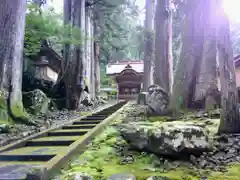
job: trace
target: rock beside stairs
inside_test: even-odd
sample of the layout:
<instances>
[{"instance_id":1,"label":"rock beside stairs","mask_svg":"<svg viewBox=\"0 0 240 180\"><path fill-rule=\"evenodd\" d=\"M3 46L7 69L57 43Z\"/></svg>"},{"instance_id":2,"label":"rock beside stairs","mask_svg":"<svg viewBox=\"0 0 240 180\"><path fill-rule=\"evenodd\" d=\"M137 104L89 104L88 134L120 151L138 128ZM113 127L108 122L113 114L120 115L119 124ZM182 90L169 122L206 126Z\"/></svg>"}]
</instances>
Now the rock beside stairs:
<instances>
[{"instance_id":1,"label":"rock beside stairs","mask_svg":"<svg viewBox=\"0 0 240 180\"><path fill-rule=\"evenodd\" d=\"M169 102L169 97L168 93L165 92L160 86L156 85L151 85L150 87L149 85L148 92L146 94L146 103L148 107L148 112L151 114L155 114L162 115L166 110L168 106Z\"/></svg>"},{"instance_id":2,"label":"rock beside stairs","mask_svg":"<svg viewBox=\"0 0 240 180\"><path fill-rule=\"evenodd\" d=\"M208 139L208 135L202 127L193 125L186 125L176 122L165 122L160 124L156 123L146 122L131 122L127 124L121 125L120 129L121 135L131 146L139 150L146 150L155 154L173 156L196 154L197 155L203 152L210 151L212 148L212 142Z\"/></svg>"},{"instance_id":3,"label":"rock beside stairs","mask_svg":"<svg viewBox=\"0 0 240 180\"><path fill-rule=\"evenodd\" d=\"M44 92L38 89L35 89L35 90L28 92L24 93L23 96L23 101L24 107L27 107L28 111L29 109L32 114L37 114L41 113L42 114L46 114L48 112L50 103L51 101L46 95Z\"/></svg>"}]
</instances>

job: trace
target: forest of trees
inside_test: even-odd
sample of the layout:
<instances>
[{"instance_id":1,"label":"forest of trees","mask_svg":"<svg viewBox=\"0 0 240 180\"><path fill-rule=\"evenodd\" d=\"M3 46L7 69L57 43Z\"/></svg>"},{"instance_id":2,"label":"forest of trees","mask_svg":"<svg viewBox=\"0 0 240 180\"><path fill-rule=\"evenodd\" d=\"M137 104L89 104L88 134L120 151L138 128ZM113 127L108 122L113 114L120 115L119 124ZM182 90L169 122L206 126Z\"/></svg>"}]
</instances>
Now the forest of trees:
<instances>
[{"instance_id":1,"label":"forest of trees","mask_svg":"<svg viewBox=\"0 0 240 180\"><path fill-rule=\"evenodd\" d=\"M220 0L197 0L186 1L174 0L164 0L158 1L146 0L146 14L144 26L136 20L142 11L133 0L63 0L64 7L63 14L58 14L52 9L43 9L47 1L41 0L34 0L26 2L25 0L2 0L0 6L0 42L1 48L0 52L1 62L1 96L7 99L8 114L14 119L28 121L22 102L22 69L25 57L37 54L43 41L47 39L54 39L58 50L62 53L63 59L57 83L64 87L65 107L70 110L77 109L85 86L86 70L89 74L88 81L90 93L93 99L99 95L101 67L112 61L124 59L144 59L144 78L143 89L146 91L150 84L156 84L162 87L171 96L169 107L174 113L184 109L193 108L205 108L210 105L208 100L211 96L222 109L219 132L240 132L238 100L234 65L233 58L239 51L238 41L239 27L235 23L230 30L230 21L225 13ZM220 75L221 93L218 93L217 80L218 72Z\"/></svg>"},{"instance_id":2,"label":"forest of trees","mask_svg":"<svg viewBox=\"0 0 240 180\"><path fill-rule=\"evenodd\" d=\"M238 98L236 84L234 57L231 35L237 33L235 28L231 34L229 19L224 10L223 1L211 1L207 0L195 1L176 1L164 0L156 2L155 19L155 41L151 39L152 45L145 41L146 46L151 47L155 45L154 50L150 48L144 50L146 54L144 60L146 69L150 69L151 63L148 57L155 57L153 60L153 83L163 88L170 96L170 100L169 109L175 113L185 109L208 108L215 105L221 106L221 121L219 129L219 133L232 133L240 131ZM153 8L148 3L154 4L154 1L146 1L146 9L145 29L149 29L149 24L154 20L148 12ZM220 94L217 83L218 72L220 75L220 81L221 87ZM181 48L180 55L176 56L177 45ZM144 84L149 85L149 78L145 77ZM144 76L151 75L148 71ZM147 40L150 36L146 34ZM181 27L178 25L181 20ZM173 65L174 63L174 76L173 73ZM179 32L179 36L174 33ZM210 102L210 98L215 100ZM235 39L233 42L239 41ZM174 53L174 61L172 58Z\"/></svg>"},{"instance_id":3,"label":"forest of trees","mask_svg":"<svg viewBox=\"0 0 240 180\"><path fill-rule=\"evenodd\" d=\"M1 4L0 28L1 50L2 59L1 64L1 87L2 97L8 109L9 116L13 119L29 123L27 114L23 106L21 93L22 87L22 69L35 62L29 62L29 57L33 57L39 53L44 40L51 40L56 51L63 55L63 60L61 70L57 82L54 86L55 89L60 88L64 87L63 100L65 97L65 108L72 110L77 109L80 104L81 96L86 84L86 79L88 79L88 88L93 99L99 95L101 67L104 67L109 61L127 58L132 59L140 59L143 55L142 47L143 45L143 39L141 35L143 27L138 25L134 20L138 15L138 9L134 2L122 0L113 2L106 0L97 2L93 1L66 0L62 2L64 6L63 14L59 14L51 7L46 9L45 5L49 2L45 0L30 0L28 1L22 0L17 3L11 0L7 1L3 0ZM85 76L87 70L90 77Z\"/></svg>"}]
</instances>

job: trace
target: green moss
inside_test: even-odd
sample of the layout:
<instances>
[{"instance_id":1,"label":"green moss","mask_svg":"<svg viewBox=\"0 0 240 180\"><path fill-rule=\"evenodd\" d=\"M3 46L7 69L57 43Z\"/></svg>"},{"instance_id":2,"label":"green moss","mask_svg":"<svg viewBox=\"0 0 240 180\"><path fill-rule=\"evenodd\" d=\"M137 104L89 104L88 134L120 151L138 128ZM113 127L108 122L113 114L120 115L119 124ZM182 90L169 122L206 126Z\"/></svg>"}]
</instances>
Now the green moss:
<instances>
[{"instance_id":1,"label":"green moss","mask_svg":"<svg viewBox=\"0 0 240 180\"><path fill-rule=\"evenodd\" d=\"M115 143L123 145L127 143L119 137L119 133L115 128L111 127L107 127L103 133L94 139L92 143L84 153L78 157L78 161L70 165L69 169L62 171L62 179L72 179L72 174L79 172L84 172L92 176L96 179L101 176L105 179L113 174L120 173L132 173L139 179L145 179L150 176L166 176L176 180L188 177L189 180L196 180L199 178L193 176L194 173L186 168L181 168L175 171L163 172L163 167L157 167L157 168L153 166L153 160L154 162L153 156L145 154L141 154L137 152L131 152L135 160L132 164L124 165L120 164L121 158L116 154L116 150L114 147Z\"/></svg>"},{"instance_id":2,"label":"green moss","mask_svg":"<svg viewBox=\"0 0 240 180\"><path fill-rule=\"evenodd\" d=\"M20 102L12 104L10 108L11 108L12 114L16 117L23 117L28 118L28 114L26 112L23 107L23 104Z\"/></svg>"},{"instance_id":3,"label":"green moss","mask_svg":"<svg viewBox=\"0 0 240 180\"><path fill-rule=\"evenodd\" d=\"M180 180L188 177L189 180L196 180L200 178L192 176L194 173L186 168L181 168L175 171L163 172L163 169L160 167L157 168L153 166L153 160L151 155L141 155L140 153L132 152L132 154L135 160L132 164L124 165L120 164L121 159L117 156L114 148L112 147L115 142L116 141L112 141L112 138L108 138L104 141L97 145L94 143L99 142L99 140L95 141L92 146L79 157L78 162L82 163L75 163L70 165L70 169L63 171L62 179L72 179L71 175L78 172L84 172L92 176L96 179L101 176L105 179L113 174L122 173L131 173L135 175L139 180L145 179L150 176L166 176L172 179Z\"/></svg>"},{"instance_id":4,"label":"green moss","mask_svg":"<svg viewBox=\"0 0 240 180\"><path fill-rule=\"evenodd\" d=\"M151 122L165 122L169 120L169 117L165 116L154 116L152 117L148 117L148 119L147 120Z\"/></svg>"},{"instance_id":5,"label":"green moss","mask_svg":"<svg viewBox=\"0 0 240 180\"><path fill-rule=\"evenodd\" d=\"M212 172L209 178L207 179L212 180L239 180L240 174L240 165L239 163L237 164L233 164L229 165L227 169L228 171L224 173L218 172Z\"/></svg>"},{"instance_id":6,"label":"green moss","mask_svg":"<svg viewBox=\"0 0 240 180\"><path fill-rule=\"evenodd\" d=\"M117 143L126 143L123 141L116 141L116 136L117 131L112 128L107 128L103 134L95 139L92 145L80 156L79 156L77 161L69 166L69 169L62 171L61 179L68 180L72 179L72 175L78 172L84 172L94 177L94 179L98 179L100 177L107 179L110 175L120 173L129 173L134 174L137 178L137 180L144 180L151 176L165 176L170 178L173 180L199 180L201 176L207 176L209 180L237 180L240 175L240 164L236 164L229 167L227 173L204 171L206 170L189 169L183 164L178 168L174 170L170 171L165 171L161 165L158 166L154 165L154 156L147 154L141 154L137 152L130 152L134 158L134 162L132 164L128 164L124 165L120 164L121 158L116 155L116 150L113 146ZM105 138L105 140L102 139Z\"/></svg>"},{"instance_id":7,"label":"green moss","mask_svg":"<svg viewBox=\"0 0 240 180\"><path fill-rule=\"evenodd\" d=\"M84 136L45 136L47 137L43 137L31 140L32 141L36 142L39 141L57 141L61 140L63 141L74 140L74 141L83 137Z\"/></svg>"},{"instance_id":8,"label":"green moss","mask_svg":"<svg viewBox=\"0 0 240 180\"><path fill-rule=\"evenodd\" d=\"M31 147L24 147L20 148L5 152L4 154L13 155L19 154L22 155L31 154L50 155L57 154L59 152L66 150L66 146L40 146L34 147L35 146Z\"/></svg>"},{"instance_id":9,"label":"green moss","mask_svg":"<svg viewBox=\"0 0 240 180\"><path fill-rule=\"evenodd\" d=\"M13 122L9 115L8 116L7 104L6 100L1 96L0 97L0 124L12 124Z\"/></svg>"},{"instance_id":10,"label":"green moss","mask_svg":"<svg viewBox=\"0 0 240 180\"><path fill-rule=\"evenodd\" d=\"M81 114L79 115L84 116L90 113L91 112L78 112L78 114Z\"/></svg>"},{"instance_id":11,"label":"green moss","mask_svg":"<svg viewBox=\"0 0 240 180\"><path fill-rule=\"evenodd\" d=\"M22 123L29 125L37 125L34 122L30 121L28 113L26 112L24 108L22 103L20 102L12 104L10 108L11 110L12 115L10 116L13 116L13 119L15 122Z\"/></svg>"},{"instance_id":12,"label":"green moss","mask_svg":"<svg viewBox=\"0 0 240 180\"><path fill-rule=\"evenodd\" d=\"M148 117L147 121L154 123L153 125L154 127L158 127L162 125L160 124L164 122L170 125L175 123L180 124L198 125L206 129L212 135L216 134L217 133L220 121L220 119L212 119L208 118L204 119L198 118L192 118L192 116L194 112L189 112L188 115L187 113L183 119L181 119L173 121L170 120L170 117L166 116L160 116Z\"/></svg>"},{"instance_id":13,"label":"green moss","mask_svg":"<svg viewBox=\"0 0 240 180\"><path fill-rule=\"evenodd\" d=\"M61 175L61 179L66 180L73 179L73 174L80 172L84 172L92 176L97 180L101 177L103 177L103 179L107 179L110 175L120 173L129 173L134 174L137 178L137 180L144 180L151 176L165 176L171 178L171 180L199 180L201 176L207 176L211 180L235 180L239 179L240 175L240 165L235 165L229 166L227 173L215 172L204 170L191 169L185 164L182 161L177 169L168 171L165 170L162 163L156 163L156 159L153 155L144 153L136 152L132 151L127 153L132 155L135 161L131 164L121 164L121 157L117 154L116 144L123 146L127 144L119 135L117 129L109 125L100 135L95 138L84 153L75 159L76 161L69 165L68 169L63 170ZM187 121L166 122L170 125L175 123L194 124L201 124L202 126L215 132L218 126L219 120L208 119L204 120L196 119L191 119ZM149 117L148 122L144 121L137 123L141 123L141 126L148 126L149 133L152 133L156 127L161 127L163 122L165 122L168 117L162 117ZM121 121L124 116L120 115L116 119L112 124L116 125L121 122Z\"/></svg>"},{"instance_id":14,"label":"green moss","mask_svg":"<svg viewBox=\"0 0 240 180\"><path fill-rule=\"evenodd\" d=\"M13 122L11 118L10 118L6 109L1 109L0 107L0 124L5 124L9 125L13 124Z\"/></svg>"}]
</instances>

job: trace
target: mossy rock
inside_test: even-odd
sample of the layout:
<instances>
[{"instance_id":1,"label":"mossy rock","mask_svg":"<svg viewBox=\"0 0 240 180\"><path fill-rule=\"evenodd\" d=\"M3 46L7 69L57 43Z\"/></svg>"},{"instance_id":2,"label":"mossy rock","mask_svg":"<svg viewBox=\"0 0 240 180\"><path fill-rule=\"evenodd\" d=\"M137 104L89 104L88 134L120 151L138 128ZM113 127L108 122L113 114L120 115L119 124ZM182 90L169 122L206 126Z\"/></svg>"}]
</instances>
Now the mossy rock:
<instances>
[{"instance_id":1,"label":"mossy rock","mask_svg":"<svg viewBox=\"0 0 240 180\"><path fill-rule=\"evenodd\" d=\"M24 107L28 109L30 113L35 114L40 114L38 113L45 114L47 113L50 106L51 106L50 102L51 102L50 100L41 90L37 89L30 92L25 93L23 96L23 101Z\"/></svg>"},{"instance_id":2,"label":"mossy rock","mask_svg":"<svg viewBox=\"0 0 240 180\"><path fill-rule=\"evenodd\" d=\"M0 108L0 124L12 124L12 120L9 116L7 110L5 109Z\"/></svg>"},{"instance_id":3,"label":"mossy rock","mask_svg":"<svg viewBox=\"0 0 240 180\"><path fill-rule=\"evenodd\" d=\"M171 117L165 116L150 116L152 117L148 117L148 121L153 122L164 122L172 120L171 119Z\"/></svg>"},{"instance_id":4,"label":"mossy rock","mask_svg":"<svg viewBox=\"0 0 240 180\"><path fill-rule=\"evenodd\" d=\"M20 102L15 102L17 103L13 103L10 107L11 111L11 117L13 117L14 122L28 125L33 125L33 126L37 125L36 123L30 120L30 116L29 115L25 110L22 103Z\"/></svg>"},{"instance_id":5,"label":"mossy rock","mask_svg":"<svg viewBox=\"0 0 240 180\"><path fill-rule=\"evenodd\" d=\"M12 124L12 120L9 115L8 112L7 106L7 102L1 95L0 98L0 124Z\"/></svg>"}]
</instances>

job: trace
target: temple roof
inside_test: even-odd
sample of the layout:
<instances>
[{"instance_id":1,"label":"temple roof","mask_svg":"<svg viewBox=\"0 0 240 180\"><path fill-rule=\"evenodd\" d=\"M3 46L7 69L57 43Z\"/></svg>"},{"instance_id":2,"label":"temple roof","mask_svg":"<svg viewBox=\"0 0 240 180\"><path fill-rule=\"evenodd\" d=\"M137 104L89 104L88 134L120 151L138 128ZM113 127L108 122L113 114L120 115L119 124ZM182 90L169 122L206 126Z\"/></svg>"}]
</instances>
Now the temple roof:
<instances>
[{"instance_id":1,"label":"temple roof","mask_svg":"<svg viewBox=\"0 0 240 180\"><path fill-rule=\"evenodd\" d=\"M234 59L235 67L239 67L240 65L240 55L236 56Z\"/></svg>"},{"instance_id":2,"label":"temple roof","mask_svg":"<svg viewBox=\"0 0 240 180\"><path fill-rule=\"evenodd\" d=\"M130 67L135 71L139 73L143 73L143 61L139 60L137 61L121 61L113 63L111 63L107 64L106 69L106 74L109 75L119 74L120 73L125 69Z\"/></svg>"}]
</instances>

